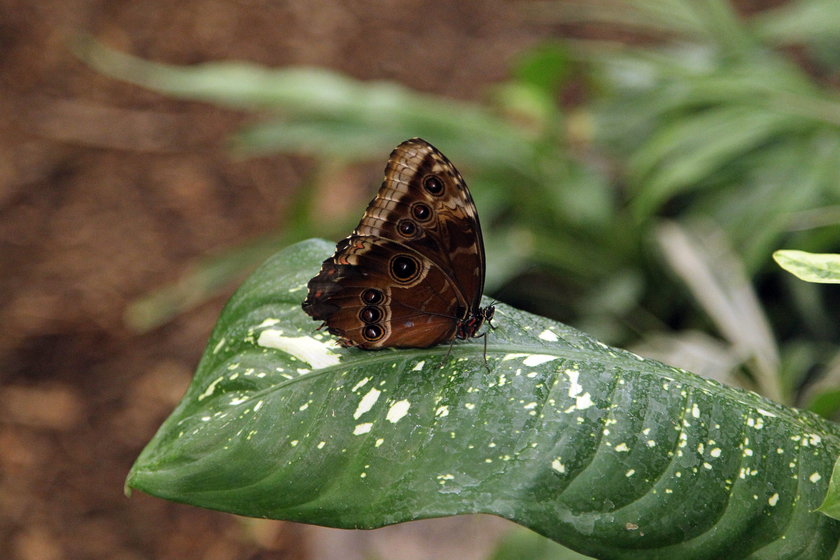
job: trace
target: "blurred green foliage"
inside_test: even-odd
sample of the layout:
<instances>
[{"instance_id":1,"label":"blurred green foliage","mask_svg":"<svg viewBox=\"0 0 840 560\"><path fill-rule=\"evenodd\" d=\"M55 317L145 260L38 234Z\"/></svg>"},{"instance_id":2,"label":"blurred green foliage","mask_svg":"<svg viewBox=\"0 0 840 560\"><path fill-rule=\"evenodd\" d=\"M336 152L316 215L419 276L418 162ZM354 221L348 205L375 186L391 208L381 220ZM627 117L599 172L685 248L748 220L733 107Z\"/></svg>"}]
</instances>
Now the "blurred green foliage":
<instances>
[{"instance_id":1,"label":"blurred green foliage","mask_svg":"<svg viewBox=\"0 0 840 560\"><path fill-rule=\"evenodd\" d=\"M565 547L524 527L519 527L511 530L501 539L496 548L487 559L491 560L586 560L590 558Z\"/></svg>"},{"instance_id":2,"label":"blurred green foliage","mask_svg":"<svg viewBox=\"0 0 840 560\"><path fill-rule=\"evenodd\" d=\"M318 223L312 205L324 186L318 170L361 161L382 161L397 142L421 135L444 151L467 177L481 214L488 252L488 292L518 307L564 320L612 344L629 345L653 357L759 391L790 405L818 401L821 414L836 414L840 400L818 397L839 384L837 296L815 285L797 283L773 266L771 254L782 246L816 252L834 252L840 244L840 98L833 85L840 76L840 5L834 0L802 0L750 16L741 16L724 0L581 0L523 5L540 23L599 24L598 38L556 41L521 54L508 81L492 88L481 103L466 103L419 93L393 83L360 81L319 68L268 69L245 63L211 63L181 68L147 62L87 42L80 54L99 71L175 96L206 101L255 113L254 120L234 135L231 148L240 155L288 152L311 155L320 163L285 217L282 232L199 264L181 283L138 303L128 314L138 328L152 327L212 292L283 245L313 235L338 239L353 227L363 208L347 208L346 219L329 224ZM561 101L569 88L584 92L582 101L569 105ZM607 40L610 36L634 37L628 41Z\"/></svg>"}]
</instances>

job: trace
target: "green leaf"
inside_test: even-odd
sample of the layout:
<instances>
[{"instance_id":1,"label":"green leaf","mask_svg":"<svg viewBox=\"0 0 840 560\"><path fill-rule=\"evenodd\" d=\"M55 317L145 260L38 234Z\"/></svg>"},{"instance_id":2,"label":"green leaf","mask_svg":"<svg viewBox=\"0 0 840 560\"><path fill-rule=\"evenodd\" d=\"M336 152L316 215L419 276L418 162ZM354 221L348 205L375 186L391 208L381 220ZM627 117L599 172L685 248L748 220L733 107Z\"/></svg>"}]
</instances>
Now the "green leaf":
<instances>
[{"instance_id":1,"label":"green leaf","mask_svg":"<svg viewBox=\"0 0 840 560\"><path fill-rule=\"evenodd\" d=\"M240 514L348 528L372 528L414 519L484 511L508 518L580 552L604 559L831 558L840 536L840 523L813 511L822 500L840 444L837 426L817 417L605 345L570 327L499 304L495 330L488 333L485 369L482 339L424 349L368 351L336 347L299 308L309 280L334 244L314 239L293 246L272 257L243 284L224 309L186 396L137 459L126 485L167 499Z\"/></svg>"},{"instance_id":2,"label":"green leaf","mask_svg":"<svg viewBox=\"0 0 840 560\"><path fill-rule=\"evenodd\" d=\"M827 494L823 502L817 510L834 519L840 519L840 459L835 464L833 469Z\"/></svg>"},{"instance_id":3,"label":"green leaf","mask_svg":"<svg viewBox=\"0 0 840 560\"><path fill-rule=\"evenodd\" d=\"M773 253L773 258L781 267L804 281L818 283L840 283L840 254L821 254L795 250L778 250Z\"/></svg>"},{"instance_id":4,"label":"green leaf","mask_svg":"<svg viewBox=\"0 0 840 560\"><path fill-rule=\"evenodd\" d=\"M822 391L815 395L808 404L807 409L824 417L828 418L840 411L840 389Z\"/></svg>"},{"instance_id":5,"label":"green leaf","mask_svg":"<svg viewBox=\"0 0 840 560\"><path fill-rule=\"evenodd\" d=\"M553 42L540 44L524 52L516 62L513 71L514 76L520 82L534 86L548 94L555 94L562 82L567 78L571 71L571 62L568 47L560 43Z\"/></svg>"}]
</instances>

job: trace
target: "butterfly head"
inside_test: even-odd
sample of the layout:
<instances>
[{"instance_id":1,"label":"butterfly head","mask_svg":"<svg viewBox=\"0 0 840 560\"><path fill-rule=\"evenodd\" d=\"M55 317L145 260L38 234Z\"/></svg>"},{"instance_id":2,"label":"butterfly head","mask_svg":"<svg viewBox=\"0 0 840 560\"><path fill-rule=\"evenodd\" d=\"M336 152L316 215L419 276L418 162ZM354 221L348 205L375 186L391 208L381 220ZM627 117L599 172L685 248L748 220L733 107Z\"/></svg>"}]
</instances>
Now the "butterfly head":
<instances>
[{"instance_id":1,"label":"butterfly head","mask_svg":"<svg viewBox=\"0 0 840 560\"><path fill-rule=\"evenodd\" d=\"M481 310L479 310L483 312L484 321L486 321L491 328L496 328L491 322L494 316L495 310L495 305L491 305Z\"/></svg>"},{"instance_id":2,"label":"butterfly head","mask_svg":"<svg viewBox=\"0 0 840 560\"><path fill-rule=\"evenodd\" d=\"M485 308L478 308L471 311L467 317L459 321L457 325L456 336L459 339L466 339L478 336L478 332L483 324L486 322L492 327L491 321L494 315L495 307L491 305Z\"/></svg>"}]
</instances>

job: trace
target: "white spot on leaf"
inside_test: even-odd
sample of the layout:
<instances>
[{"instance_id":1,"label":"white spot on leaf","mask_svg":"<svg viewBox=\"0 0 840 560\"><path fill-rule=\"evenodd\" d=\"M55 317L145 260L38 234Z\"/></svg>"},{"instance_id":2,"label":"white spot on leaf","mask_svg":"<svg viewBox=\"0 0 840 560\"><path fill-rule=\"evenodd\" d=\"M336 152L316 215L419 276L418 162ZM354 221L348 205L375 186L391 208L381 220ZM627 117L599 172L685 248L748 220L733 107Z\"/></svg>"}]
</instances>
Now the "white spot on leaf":
<instances>
[{"instance_id":1,"label":"white spot on leaf","mask_svg":"<svg viewBox=\"0 0 840 560\"><path fill-rule=\"evenodd\" d=\"M371 431L373 424L371 423L362 423L355 426L353 433L355 435L359 435L367 433Z\"/></svg>"},{"instance_id":2,"label":"white spot on leaf","mask_svg":"<svg viewBox=\"0 0 840 560\"><path fill-rule=\"evenodd\" d=\"M361 380L355 385L352 387L351 391L354 392L368 383L371 379L370 377L366 377Z\"/></svg>"},{"instance_id":3,"label":"white spot on leaf","mask_svg":"<svg viewBox=\"0 0 840 560\"><path fill-rule=\"evenodd\" d=\"M540 339L551 342L555 342L559 340L558 336L553 332L547 329L538 335Z\"/></svg>"},{"instance_id":4,"label":"white spot on leaf","mask_svg":"<svg viewBox=\"0 0 840 560\"><path fill-rule=\"evenodd\" d=\"M540 354L534 354L530 355L523 360L523 364L530 367L536 366L559 358L557 356L553 356Z\"/></svg>"},{"instance_id":5,"label":"white spot on leaf","mask_svg":"<svg viewBox=\"0 0 840 560\"><path fill-rule=\"evenodd\" d=\"M213 394L215 390L216 385L223 380L224 376L221 376L216 379L210 383L203 393L196 398L200 401Z\"/></svg>"},{"instance_id":6,"label":"white spot on leaf","mask_svg":"<svg viewBox=\"0 0 840 560\"><path fill-rule=\"evenodd\" d=\"M578 410L582 410L586 409L590 407L594 404L589 393L587 392L582 395L577 397L576 398L576 406Z\"/></svg>"},{"instance_id":7,"label":"white spot on leaf","mask_svg":"<svg viewBox=\"0 0 840 560\"><path fill-rule=\"evenodd\" d=\"M360 401L353 415L354 419L358 419L362 415L370 410L377 401L382 392L373 387Z\"/></svg>"},{"instance_id":8,"label":"white spot on leaf","mask_svg":"<svg viewBox=\"0 0 840 560\"><path fill-rule=\"evenodd\" d=\"M396 402L390 407L386 416L386 419L392 423L396 423L399 421L407 414L410 407L410 402L407 400L403 400Z\"/></svg>"},{"instance_id":9,"label":"white spot on leaf","mask_svg":"<svg viewBox=\"0 0 840 560\"><path fill-rule=\"evenodd\" d=\"M512 353L510 354L506 354L502 359L502 361L506 361L522 357L524 357L528 356L528 354L516 353Z\"/></svg>"},{"instance_id":10,"label":"white spot on leaf","mask_svg":"<svg viewBox=\"0 0 840 560\"><path fill-rule=\"evenodd\" d=\"M575 397L581 393L583 389L581 385L578 382L579 375L579 371L573 370L566 370L565 372L568 376L570 380L570 386L568 392L569 397Z\"/></svg>"},{"instance_id":11,"label":"white spot on leaf","mask_svg":"<svg viewBox=\"0 0 840 560\"><path fill-rule=\"evenodd\" d=\"M299 337L287 337L281 336L282 331L275 329L266 329L260 333L257 343L261 346L280 350L310 364L313 368L318 369L336 365L340 362L340 357L330 350L335 347L334 342L324 343L309 336Z\"/></svg>"}]
</instances>

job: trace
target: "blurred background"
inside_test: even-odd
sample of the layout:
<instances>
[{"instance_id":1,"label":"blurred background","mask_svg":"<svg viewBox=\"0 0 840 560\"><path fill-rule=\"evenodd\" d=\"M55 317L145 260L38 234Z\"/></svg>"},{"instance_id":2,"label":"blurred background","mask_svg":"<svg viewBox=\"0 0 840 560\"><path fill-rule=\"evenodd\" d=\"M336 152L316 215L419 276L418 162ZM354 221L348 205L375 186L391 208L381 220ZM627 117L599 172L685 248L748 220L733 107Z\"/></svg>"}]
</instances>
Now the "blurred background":
<instances>
[{"instance_id":1,"label":"blurred background","mask_svg":"<svg viewBox=\"0 0 840 560\"><path fill-rule=\"evenodd\" d=\"M488 251L488 294L518 307L567 322L605 341L833 418L840 406L840 290L798 281L772 263L774 249L840 252L840 5L834 0L597 0L522 2L187 0L180 1L0 0L0 505L0 557L20 560L169 558L246 559L581 558L493 518L480 516L418 522L370 532L341 531L236 517L122 492L124 477L137 454L183 394L221 307L243 277L271 253L312 235L337 240L352 230L377 187L389 150L406 138L420 135L445 152L466 177L479 208Z\"/></svg>"}]
</instances>

